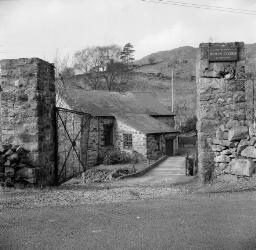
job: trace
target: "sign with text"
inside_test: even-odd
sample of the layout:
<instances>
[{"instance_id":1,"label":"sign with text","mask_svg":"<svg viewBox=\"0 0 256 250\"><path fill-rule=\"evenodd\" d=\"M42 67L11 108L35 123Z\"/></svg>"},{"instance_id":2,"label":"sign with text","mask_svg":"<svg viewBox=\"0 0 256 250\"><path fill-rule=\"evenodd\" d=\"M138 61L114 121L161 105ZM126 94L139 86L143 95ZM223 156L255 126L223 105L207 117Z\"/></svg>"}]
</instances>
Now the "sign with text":
<instances>
[{"instance_id":1,"label":"sign with text","mask_svg":"<svg viewBox=\"0 0 256 250\"><path fill-rule=\"evenodd\" d=\"M212 62L218 62L233 61L237 61L238 59L238 49L235 47L210 47L209 50L209 61Z\"/></svg>"}]
</instances>

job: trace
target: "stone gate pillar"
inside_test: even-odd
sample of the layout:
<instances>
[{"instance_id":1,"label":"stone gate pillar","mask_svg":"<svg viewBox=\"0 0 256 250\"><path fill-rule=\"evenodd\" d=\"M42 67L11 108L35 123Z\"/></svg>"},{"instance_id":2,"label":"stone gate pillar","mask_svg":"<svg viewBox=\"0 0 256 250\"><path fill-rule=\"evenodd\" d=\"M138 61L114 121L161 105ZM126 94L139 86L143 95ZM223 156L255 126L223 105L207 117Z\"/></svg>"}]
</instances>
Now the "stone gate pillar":
<instances>
[{"instance_id":1,"label":"stone gate pillar","mask_svg":"<svg viewBox=\"0 0 256 250\"><path fill-rule=\"evenodd\" d=\"M37 169L36 174L36 183L40 185L50 185L54 183L55 145L55 114L54 110L55 104L54 67L52 64L37 58L20 58L22 59L6 60L0 61L0 82L2 90L1 95L1 139L3 144L21 145L28 151L29 165Z\"/></svg>"},{"instance_id":2,"label":"stone gate pillar","mask_svg":"<svg viewBox=\"0 0 256 250\"><path fill-rule=\"evenodd\" d=\"M213 138L228 140L228 130L234 127L243 126L247 124L246 111L245 84L246 80L245 73L245 56L244 43L240 42L233 43L206 43L200 44L199 51L199 55L197 69L197 110L198 122L197 126L198 134L198 154L199 174L202 180L206 181L212 178L215 170L214 165L214 153L211 148Z\"/></svg>"}]
</instances>

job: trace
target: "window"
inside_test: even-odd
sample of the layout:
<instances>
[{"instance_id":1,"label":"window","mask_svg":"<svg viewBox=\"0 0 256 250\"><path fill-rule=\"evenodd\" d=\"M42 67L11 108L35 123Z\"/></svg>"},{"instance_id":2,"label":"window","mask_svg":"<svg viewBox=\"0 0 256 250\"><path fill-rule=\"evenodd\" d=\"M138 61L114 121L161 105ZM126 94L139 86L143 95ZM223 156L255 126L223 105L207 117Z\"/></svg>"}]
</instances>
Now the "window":
<instances>
[{"instance_id":1,"label":"window","mask_svg":"<svg viewBox=\"0 0 256 250\"><path fill-rule=\"evenodd\" d=\"M104 145L107 146L112 146L113 144L113 125L111 124L105 124L103 125L104 133Z\"/></svg>"},{"instance_id":2,"label":"window","mask_svg":"<svg viewBox=\"0 0 256 250\"><path fill-rule=\"evenodd\" d=\"M123 143L124 149L132 149L132 134L123 134Z\"/></svg>"}]
</instances>

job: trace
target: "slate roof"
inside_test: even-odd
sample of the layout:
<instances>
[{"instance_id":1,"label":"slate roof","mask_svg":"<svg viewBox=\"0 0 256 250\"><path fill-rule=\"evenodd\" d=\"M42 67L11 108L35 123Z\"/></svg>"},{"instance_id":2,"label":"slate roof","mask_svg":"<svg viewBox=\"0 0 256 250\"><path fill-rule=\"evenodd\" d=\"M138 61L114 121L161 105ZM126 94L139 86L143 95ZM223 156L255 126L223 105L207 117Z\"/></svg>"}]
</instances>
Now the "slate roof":
<instances>
[{"instance_id":1,"label":"slate roof","mask_svg":"<svg viewBox=\"0 0 256 250\"><path fill-rule=\"evenodd\" d=\"M162 104L149 92L129 92L121 93L117 92L95 91L86 91L78 89L73 89L71 88L66 91L64 98L66 101L73 109L89 113L94 116L113 116L114 114L133 113L137 114L160 115L175 115L170 111Z\"/></svg>"},{"instance_id":2,"label":"slate roof","mask_svg":"<svg viewBox=\"0 0 256 250\"><path fill-rule=\"evenodd\" d=\"M156 99L151 92L129 92L121 93L117 92L95 91L86 91L82 89L68 87L61 95L61 96L72 109L90 114L94 116L113 116L121 121L143 133L177 133L177 130L158 120L151 117L152 116L173 116L175 115Z\"/></svg>"},{"instance_id":3,"label":"slate roof","mask_svg":"<svg viewBox=\"0 0 256 250\"><path fill-rule=\"evenodd\" d=\"M177 133L178 131L164 123L154 118L153 118L146 114L135 114L132 113L128 114L116 115L116 119L119 120L141 132L146 134L155 133Z\"/></svg>"}]
</instances>

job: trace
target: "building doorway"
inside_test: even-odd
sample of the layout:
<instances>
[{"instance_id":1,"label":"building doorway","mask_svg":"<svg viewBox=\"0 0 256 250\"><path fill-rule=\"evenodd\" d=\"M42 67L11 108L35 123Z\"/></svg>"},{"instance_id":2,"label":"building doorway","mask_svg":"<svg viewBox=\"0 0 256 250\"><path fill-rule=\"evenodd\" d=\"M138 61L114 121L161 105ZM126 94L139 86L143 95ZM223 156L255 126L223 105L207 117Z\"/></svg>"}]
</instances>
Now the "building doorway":
<instances>
[{"instance_id":1,"label":"building doorway","mask_svg":"<svg viewBox=\"0 0 256 250\"><path fill-rule=\"evenodd\" d=\"M173 139L166 139L166 155L169 156L173 156L174 154Z\"/></svg>"}]
</instances>

